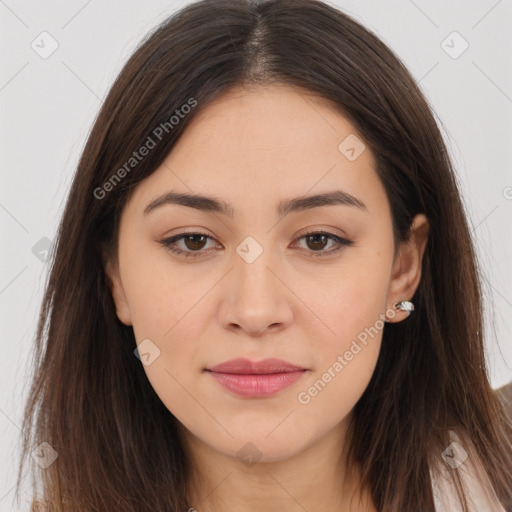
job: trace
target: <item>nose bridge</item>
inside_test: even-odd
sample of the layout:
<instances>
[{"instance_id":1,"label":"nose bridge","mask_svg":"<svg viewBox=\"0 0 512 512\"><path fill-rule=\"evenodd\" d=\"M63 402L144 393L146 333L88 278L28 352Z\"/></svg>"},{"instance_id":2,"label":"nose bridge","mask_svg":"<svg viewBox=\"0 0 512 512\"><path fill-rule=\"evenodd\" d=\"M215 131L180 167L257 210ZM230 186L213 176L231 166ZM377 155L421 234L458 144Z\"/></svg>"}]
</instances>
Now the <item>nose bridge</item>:
<instances>
[{"instance_id":1,"label":"nose bridge","mask_svg":"<svg viewBox=\"0 0 512 512\"><path fill-rule=\"evenodd\" d=\"M234 267L231 276L231 289L228 312L226 320L230 324L237 324L248 332L255 333L260 333L271 325L287 323L291 317L290 308L284 296L286 289L274 273L279 273L276 254L271 248L265 247L253 237L247 237L237 247L234 256Z\"/></svg>"},{"instance_id":2,"label":"nose bridge","mask_svg":"<svg viewBox=\"0 0 512 512\"><path fill-rule=\"evenodd\" d=\"M259 298L263 298L268 301L275 297L278 292L275 288L275 277L268 267L272 268L276 266L275 252L269 246L265 247L252 236L248 236L236 247L235 266L235 277L238 290L244 295L249 295L253 301Z\"/></svg>"}]
</instances>

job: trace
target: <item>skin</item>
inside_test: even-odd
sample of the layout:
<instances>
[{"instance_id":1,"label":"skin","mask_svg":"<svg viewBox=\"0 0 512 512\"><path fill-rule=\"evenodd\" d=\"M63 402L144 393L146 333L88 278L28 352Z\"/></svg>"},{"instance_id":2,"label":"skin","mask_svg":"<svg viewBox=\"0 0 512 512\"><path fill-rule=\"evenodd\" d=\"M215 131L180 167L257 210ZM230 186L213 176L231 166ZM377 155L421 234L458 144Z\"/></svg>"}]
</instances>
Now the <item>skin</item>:
<instances>
[{"instance_id":1,"label":"skin","mask_svg":"<svg viewBox=\"0 0 512 512\"><path fill-rule=\"evenodd\" d=\"M202 110L185 131L163 164L136 188L122 213L117 260L109 261L106 266L119 321L132 326L138 344L148 337L161 354L144 368L150 382L165 405L181 421L181 436L195 468L189 506L201 511L293 511L314 510L377 511L368 494L358 492L357 469L345 465L346 431L354 407L370 381L381 348L382 328L361 349L306 405L298 400L298 394L308 390L348 350L359 334L386 316L390 322L406 321L409 313L390 311L394 302L411 299L421 279L421 265L428 234L428 221L424 215L415 216L411 237L394 258L391 214L384 188L375 170L375 160L368 147L352 162L337 147L351 133L364 140L354 127L322 99L290 86L276 85L247 89L238 87ZM269 357L280 358L307 369L300 381L268 398L245 398L226 391L203 369L236 357L260 360ZM280 200L342 189L364 202L366 210L346 205L330 205L291 213L280 219L274 210ZM150 202L167 191L211 195L232 205L234 217L174 204L163 205L144 216L143 211ZM174 243L185 252L202 251L201 258L186 258L171 252L159 242L171 236L196 231L211 237L191 243L182 238ZM305 236L306 231L322 230L355 242L327 255L338 244L330 238L323 243ZM235 250L250 235L264 251L250 264ZM253 465L246 464L237 453L243 448L260 459Z\"/></svg>"}]
</instances>

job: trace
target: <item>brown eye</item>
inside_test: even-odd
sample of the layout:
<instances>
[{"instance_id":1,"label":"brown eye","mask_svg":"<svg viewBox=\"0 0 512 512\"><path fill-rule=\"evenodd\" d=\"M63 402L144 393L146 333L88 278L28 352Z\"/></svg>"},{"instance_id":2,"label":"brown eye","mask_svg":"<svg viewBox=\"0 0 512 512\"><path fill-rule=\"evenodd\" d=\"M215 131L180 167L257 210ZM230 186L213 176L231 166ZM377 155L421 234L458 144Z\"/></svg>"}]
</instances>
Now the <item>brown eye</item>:
<instances>
[{"instance_id":1,"label":"brown eye","mask_svg":"<svg viewBox=\"0 0 512 512\"><path fill-rule=\"evenodd\" d=\"M207 237L205 235L195 234L185 235L184 240L185 246L189 249L193 251L201 250L205 246Z\"/></svg>"},{"instance_id":2,"label":"brown eye","mask_svg":"<svg viewBox=\"0 0 512 512\"><path fill-rule=\"evenodd\" d=\"M311 243L307 243L308 247L309 248L315 251L324 249L325 247L328 243L328 237L327 237L323 234L312 234L314 235L309 235L305 238Z\"/></svg>"},{"instance_id":3,"label":"brown eye","mask_svg":"<svg viewBox=\"0 0 512 512\"><path fill-rule=\"evenodd\" d=\"M163 240L160 243L169 251L185 257L199 257L211 251L203 250L209 240L213 240L213 238L203 233L182 233L182 234ZM177 243L181 241L181 245Z\"/></svg>"},{"instance_id":4,"label":"brown eye","mask_svg":"<svg viewBox=\"0 0 512 512\"><path fill-rule=\"evenodd\" d=\"M328 256L338 251L344 246L350 246L354 244L354 242L350 240L342 238L329 232L320 231L318 232L309 232L299 238L299 240L305 240L306 250L313 256ZM334 247L328 250L324 250L329 244L329 242L333 242L332 246Z\"/></svg>"}]
</instances>

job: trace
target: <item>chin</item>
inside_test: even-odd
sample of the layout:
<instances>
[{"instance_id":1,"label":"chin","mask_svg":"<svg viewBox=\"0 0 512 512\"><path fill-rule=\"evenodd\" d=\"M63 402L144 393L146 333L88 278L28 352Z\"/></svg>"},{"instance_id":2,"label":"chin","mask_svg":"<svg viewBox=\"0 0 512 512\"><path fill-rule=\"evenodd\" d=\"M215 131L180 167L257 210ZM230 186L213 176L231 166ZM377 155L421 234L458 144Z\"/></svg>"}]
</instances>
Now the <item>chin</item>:
<instances>
[{"instance_id":1,"label":"chin","mask_svg":"<svg viewBox=\"0 0 512 512\"><path fill-rule=\"evenodd\" d=\"M274 435L274 433L268 436L268 430L263 434L260 432L246 432L237 436L233 431L234 438L227 440L219 445L217 438L211 445L213 448L229 457L238 459L248 467L252 467L257 463L270 463L284 461L292 458L306 447L298 443L296 437Z\"/></svg>"}]
</instances>

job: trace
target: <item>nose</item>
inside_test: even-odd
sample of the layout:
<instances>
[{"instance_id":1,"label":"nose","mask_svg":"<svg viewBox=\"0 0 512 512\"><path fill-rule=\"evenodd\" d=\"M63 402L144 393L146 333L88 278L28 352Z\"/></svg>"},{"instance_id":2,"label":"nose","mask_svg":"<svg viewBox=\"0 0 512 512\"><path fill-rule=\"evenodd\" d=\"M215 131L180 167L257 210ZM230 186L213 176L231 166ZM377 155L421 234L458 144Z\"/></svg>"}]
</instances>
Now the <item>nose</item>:
<instances>
[{"instance_id":1,"label":"nose","mask_svg":"<svg viewBox=\"0 0 512 512\"><path fill-rule=\"evenodd\" d=\"M280 332L291 324L293 313L291 298L293 294L287 285L286 280L269 250L265 250L255 261L249 263L237 254L234 257L234 268L229 274L221 309L221 322L226 329L253 337L259 337L271 332Z\"/></svg>"}]
</instances>

